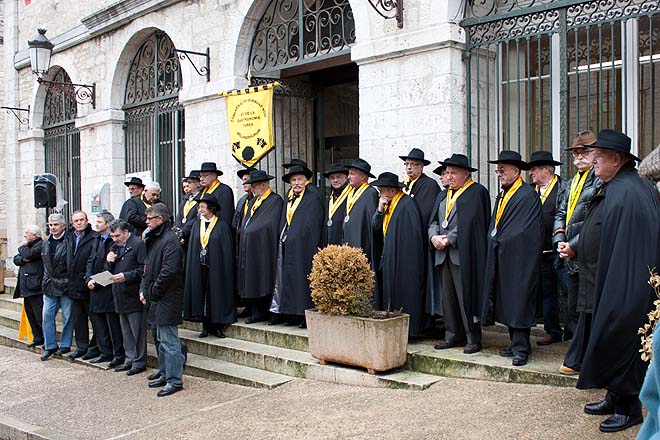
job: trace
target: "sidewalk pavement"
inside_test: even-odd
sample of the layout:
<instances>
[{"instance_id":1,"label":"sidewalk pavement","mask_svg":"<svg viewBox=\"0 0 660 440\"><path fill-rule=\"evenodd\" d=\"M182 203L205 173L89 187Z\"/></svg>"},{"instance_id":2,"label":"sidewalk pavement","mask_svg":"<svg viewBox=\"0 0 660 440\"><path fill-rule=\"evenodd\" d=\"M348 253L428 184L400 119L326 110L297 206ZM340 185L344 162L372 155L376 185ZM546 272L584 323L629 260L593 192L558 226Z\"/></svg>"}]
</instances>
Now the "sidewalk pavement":
<instances>
[{"instance_id":1,"label":"sidewalk pavement","mask_svg":"<svg viewBox=\"0 0 660 440\"><path fill-rule=\"evenodd\" d=\"M619 440L635 438L638 428L615 434L601 434L597 426L604 417L589 416L582 412L583 405L605 395L600 391L580 391L568 388L537 385L526 385L445 378L426 391L418 391L355 387L302 380L294 380L273 390L261 390L184 376L184 391L165 398L156 398L156 390L147 388L146 374L129 377L122 373L100 370L58 359L41 362L34 353L0 346L0 438L105 439L376 439L490 439L494 440L589 439ZM43 436L23 434L30 430Z\"/></svg>"}]
</instances>

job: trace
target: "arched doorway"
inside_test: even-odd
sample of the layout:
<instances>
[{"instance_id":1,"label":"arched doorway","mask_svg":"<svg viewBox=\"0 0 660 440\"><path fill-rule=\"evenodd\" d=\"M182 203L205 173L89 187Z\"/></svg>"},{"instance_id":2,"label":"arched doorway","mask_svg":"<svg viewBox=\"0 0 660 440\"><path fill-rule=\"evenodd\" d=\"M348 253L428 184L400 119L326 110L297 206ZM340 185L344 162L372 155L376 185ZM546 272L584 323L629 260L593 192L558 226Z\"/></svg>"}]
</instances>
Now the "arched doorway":
<instances>
[{"instance_id":1,"label":"arched doorway","mask_svg":"<svg viewBox=\"0 0 660 440\"><path fill-rule=\"evenodd\" d=\"M63 87L49 83L46 93L43 116L45 163L45 172L55 174L60 181L63 197L68 203L62 212L68 220L74 211L81 209L81 180L80 157L80 132L75 126L75 119L77 115L77 105L75 99L75 94L67 93ZM65 69L58 68L53 77L52 81L58 83L72 83Z\"/></svg>"},{"instance_id":2,"label":"arched doorway","mask_svg":"<svg viewBox=\"0 0 660 440\"><path fill-rule=\"evenodd\" d=\"M125 125L125 163L127 175L136 175L147 180L152 179L160 183L162 189L161 200L174 210L180 199L179 183L184 174L185 140L184 110L178 99L178 94L182 85L181 72L178 59L172 50L174 46L170 38L163 32L157 31L143 41L130 65L124 97Z\"/></svg>"},{"instance_id":3,"label":"arched doorway","mask_svg":"<svg viewBox=\"0 0 660 440\"><path fill-rule=\"evenodd\" d=\"M352 11L348 0L271 0L266 7L254 34L250 51L249 64L252 85L267 83L277 78L281 86L275 89L274 109L275 149L260 163L260 167L279 177L282 173L281 165L293 158L304 159L317 173L318 184L323 187L326 181L320 175L332 162L347 161L358 156L358 67L350 61L350 46L355 43L355 24ZM279 192L283 192L284 186L278 177L277 182Z\"/></svg>"}]
</instances>

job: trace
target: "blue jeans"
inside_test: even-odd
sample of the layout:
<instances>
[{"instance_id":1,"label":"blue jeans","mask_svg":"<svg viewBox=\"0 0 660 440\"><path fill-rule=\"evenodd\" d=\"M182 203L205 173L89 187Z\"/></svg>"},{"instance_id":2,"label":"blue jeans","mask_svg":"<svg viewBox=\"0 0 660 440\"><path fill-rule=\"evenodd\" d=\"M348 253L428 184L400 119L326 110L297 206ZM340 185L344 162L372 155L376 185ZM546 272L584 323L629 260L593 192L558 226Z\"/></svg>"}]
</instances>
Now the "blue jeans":
<instances>
[{"instance_id":1,"label":"blue jeans","mask_svg":"<svg viewBox=\"0 0 660 440\"><path fill-rule=\"evenodd\" d=\"M178 336L178 326L172 325L166 326L157 326L157 337L159 342L158 353L158 368L162 376L166 379L167 383L173 386L179 387L183 386L182 380L184 357L181 350L181 342Z\"/></svg>"},{"instance_id":2,"label":"blue jeans","mask_svg":"<svg viewBox=\"0 0 660 440\"><path fill-rule=\"evenodd\" d=\"M72 344L74 323L71 318L73 301L69 298L65 296L59 297L44 295L43 300L43 328L45 344L45 349L50 350L58 348L57 342L56 323L55 321L57 313L61 308L63 320L63 327L60 340L60 347L70 348Z\"/></svg>"}]
</instances>

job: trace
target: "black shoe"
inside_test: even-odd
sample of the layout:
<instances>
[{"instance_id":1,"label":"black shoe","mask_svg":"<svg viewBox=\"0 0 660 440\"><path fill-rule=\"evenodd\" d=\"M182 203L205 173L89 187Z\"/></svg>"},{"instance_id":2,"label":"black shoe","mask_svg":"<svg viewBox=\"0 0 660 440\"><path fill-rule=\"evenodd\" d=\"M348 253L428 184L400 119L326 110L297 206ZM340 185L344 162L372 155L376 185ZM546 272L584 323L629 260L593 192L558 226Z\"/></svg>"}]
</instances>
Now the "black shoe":
<instances>
[{"instance_id":1,"label":"black shoe","mask_svg":"<svg viewBox=\"0 0 660 440\"><path fill-rule=\"evenodd\" d=\"M199 338L205 338L209 336L210 334L208 330L207 329L203 329L203 331L199 334Z\"/></svg>"},{"instance_id":2,"label":"black shoe","mask_svg":"<svg viewBox=\"0 0 660 440\"><path fill-rule=\"evenodd\" d=\"M90 363L95 364L103 363L112 361L113 360L112 356L104 355L102 355L89 361Z\"/></svg>"},{"instance_id":3,"label":"black shoe","mask_svg":"<svg viewBox=\"0 0 660 440\"><path fill-rule=\"evenodd\" d=\"M147 380L152 381L159 379L161 376L160 370L159 372L158 370L153 373L147 376Z\"/></svg>"},{"instance_id":4,"label":"black shoe","mask_svg":"<svg viewBox=\"0 0 660 440\"><path fill-rule=\"evenodd\" d=\"M271 316L269 320L268 325L276 325L280 324L284 322L284 318L279 314L271 314Z\"/></svg>"},{"instance_id":5,"label":"black shoe","mask_svg":"<svg viewBox=\"0 0 660 440\"><path fill-rule=\"evenodd\" d=\"M85 351L81 349L76 349L76 350L68 355L68 358L72 360L75 359L82 357L85 355L86 351Z\"/></svg>"},{"instance_id":6,"label":"black shoe","mask_svg":"<svg viewBox=\"0 0 660 440\"><path fill-rule=\"evenodd\" d=\"M43 345L44 344L44 340L33 340L33 342L27 345L28 348L32 348Z\"/></svg>"},{"instance_id":7,"label":"black shoe","mask_svg":"<svg viewBox=\"0 0 660 440\"><path fill-rule=\"evenodd\" d=\"M164 386L168 383L167 382L164 378L160 378L160 376L158 379L151 382L149 382L148 387L151 388L159 388Z\"/></svg>"},{"instance_id":8,"label":"black shoe","mask_svg":"<svg viewBox=\"0 0 660 440\"><path fill-rule=\"evenodd\" d=\"M526 365L528 361L528 357L523 355L514 355L512 361L512 365L515 366L522 366Z\"/></svg>"},{"instance_id":9,"label":"black shoe","mask_svg":"<svg viewBox=\"0 0 660 440\"><path fill-rule=\"evenodd\" d=\"M481 351L482 347L483 346L479 343L475 343L477 344L466 344L463 351L464 354L473 354Z\"/></svg>"},{"instance_id":10,"label":"black shoe","mask_svg":"<svg viewBox=\"0 0 660 440\"><path fill-rule=\"evenodd\" d=\"M147 370L146 369L145 367L141 368L132 368L130 369L126 372L127 376L130 376L138 374L143 372Z\"/></svg>"},{"instance_id":11,"label":"black shoe","mask_svg":"<svg viewBox=\"0 0 660 440\"><path fill-rule=\"evenodd\" d=\"M244 322L247 324L251 324L261 322L263 322L267 320L267 318L262 316L254 316Z\"/></svg>"},{"instance_id":12,"label":"black shoe","mask_svg":"<svg viewBox=\"0 0 660 440\"><path fill-rule=\"evenodd\" d=\"M604 399L603 401L586 404L584 407L584 412L591 415L606 415L615 414L615 407L614 403L606 399Z\"/></svg>"},{"instance_id":13,"label":"black shoe","mask_svg":"<svg viewBox=\"0 0 660 440\"><path fill-rule=\"evenodd\" d=\"M57 352L57 349L50 349L46 350L41 354L40 359L41 361L45 361L49 359L51 356Z\"/></svg>"},{"instance_id":14,"label":"black shoe","mask_svg":"<svg viewBox=\"0 0 660 440\"><path fill-rule=\"evenodd\" d=\"M108 368L114 368L119 366L123 364L124 363L124 359L122 358L113 358L108 365Z\"/></svg>"},{"instance_id":15,"label":"black shoe","mask_svg":"<svg viewBox=\"0 0 660 440\"><path fill-rule=\"evenodd\" d=\"M157 396L159 397L163 397L168 396L177 392L181 391L183 388L182 386L179 387L171 385L172 384L167 384L164 388L159 391L158 390Z\"/></svg>"},{"instance_id":16,"label":"black shoe","mask_svg":"<svg viewBox=\"0 0 660 440\"><path fill-rule=\"evenodd\" d=\"M500 350L499 355L503 357L513 357L513 352L511 347L507 347L505 348Z\"/></svg>"},{"instance_id":17,"label":"black shoe","mask_svg":"<svg viewBox=\"0 0 660 440\"><path fill-rule=\"evenodd\" d=\"M294 318L290 319L283 325L288 326L296 326L300 325L301 321L299 318Z\"/></svg>"},{"instance_id":18,"label":"black shoe","mask_svg":"<svg viewBox=\"0 0 660 440\"><path fill-rule=\"evenodd\" d=\"M61 348L57 349L56 353L62 355L66 354L66 353L70 352L70 347L59 347Z\"/></svg>"},{"instance_id":19,"label":"black shoe","mask_svg":"<svg viewBox=\"0 0 660 440\"><path fill-rule=\"evenodd\" d=\"M131 370L131 365L129 364L123 364L115 368L114 369L115 372L122 372Z\"/></svg>"},{"instance_id":20,"label":"black shoe","mask_svg":"<svg viewBox=\"0 0 660 440\"><path fill-rule=\"evenodd\" d=\"M601 432L616 432L624 430L628 428L636 425L642 423L643 419L642 415L635 416L623 415L615 413L600 424L599 428Z\"/></svg>"},{"instance_id":21,"label":"black shoe","mask_svg":"<svg viewBox=\"0 0 660 440\"><path fill-rule=\"evenodd\" d=\"M439 350L452 348L465 345L465 341L453 341L444 339L439 341L438 342L434 347L434 348Z\"/></svg>"},{"instance_id":22,"label":"black shoe","mask_svg":"<svg viewBox=\"0 0 660 440\"><path fill-rule=\"evenodd\" d=\"M82 356L82 360L89 360L97 358L102 355L101 354L98 350L89 350Z\"/></svg>"},{"instance_id":23,"label":"black shoe","mask_svg":"<svg viewBox=\"0 0 660 440\"><path fill-rule=\"evenodd\" d=\"M210 333L214 336L218 338L226 338L226 336L221 329L217 328L219 329L215 329Z\"/></svg>"},{"instance_id":24,"label":"black shoe","mask_svg":"<svg viewBox=\"0 0 660 440\"><path fill-rule=\"evenodd\" d=\"M562 340L561 336L557 337L547 335L543 337L536 341L537 346L545 346L550 345L556 343L562 342Z\"/></svg>"}]
</instances>

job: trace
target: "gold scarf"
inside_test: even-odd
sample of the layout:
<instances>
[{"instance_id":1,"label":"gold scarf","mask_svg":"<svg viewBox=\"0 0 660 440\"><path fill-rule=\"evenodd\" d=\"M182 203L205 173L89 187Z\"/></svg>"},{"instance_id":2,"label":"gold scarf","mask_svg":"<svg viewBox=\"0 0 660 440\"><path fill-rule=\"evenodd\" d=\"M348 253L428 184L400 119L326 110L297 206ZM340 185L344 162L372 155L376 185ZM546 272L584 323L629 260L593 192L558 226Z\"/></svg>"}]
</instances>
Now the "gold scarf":
<instances>
[{"instance_id":1,"label":"gold scarf","mask_svg":"<svg viewBox=\"0 0 660 440\"><path fill-rule=\"evenodd\" d=\"M540 196L542 206L543 205L555 186L557 184L558 180L557 176L555 175L552 180L551 182L544 191ZM536 192L538 193L540 192L540 188L537 184L536 187Z\"/></svg>"},{"instance_id":2,"label":"gold scarf","mask_svg":"<svg viewBox=\"0 0 660 440\"><path fill-rule=\"evenodd\" d=\"M497 230L497 227L505 209L508 203L513 196L522 185L523 183L522 178L519 176L518 178L504 196L502 199L502 195L503 191L499 194L501 198L497 208L495 224L495 230Z\"/></svg>"},{"instance_id":3,"label":"gold scarf","mask_svg":"<svg viewBox=\"0 0 660 440\"><path fill-rule=\"evenodd\" d=\"M191 198L186 201L184 206L183 209L183 214L184 218L188 216L188 214L193 207L197 204L197 203L198 202Z\"/></svg>"},{"instance_id":4,"label":"gold scarf","mask_svg":"<svg viewBox=\"0 0 660 440\"><path fill-rule=\"evenodd\" d=\"M287 203L287 214L286 212L287 224L290 226L293 216L300 203L305 192L304 188L303 190L296 198L294 202L293 199L293 195L288 199L289 203Z\"/></svg>"},{"instance_id":5,"label":"gold scarf","mask_svg":"<svg viewBox=\"0 0 660 440\"><path fill-rule=\"evenodd\" d=\"M347 201L347 203L346 214L349 215L351 210L353 206L357 201L365 190L369 187L369 184L365 182L358 188L353 190L352 194L348 196Z\"/></svg>"},{"instance_id":6,"label":"gold scarf","mask_svg":"<svg viewBox=\"0 0 660 440\"><path fill-rule=\"evenodd\" d=\"M589 169L584 171L580 177L580 172L576 173L573 179L571 184L565 224L568 225L569 222L577 205L580 196L585 184L587 178L592 168L591 166Z\"/></svg>"},{"instance_id":7,"label":"gold scarf","mask_svg":"<svg viewBox=\"0 0 660 440\"><path fill-rule=\"evenodd\" d=\"M396 208L398 203L405 194L401 191L396 194L391 201L385 214L383 220L383 236L386 237L388 227L392 216Z\"/></svg>"},{"instance_id":8,"label":"gold scarf","mask_svg":"<svg viewBox=\"0 0 660 440\"><path fill-rule=\"evenodd\" d=\"M207 228L206 222L208 221L204 217L200 218L200 241L202 249L206 249L209 241L210 235L213 229L217 222L218 218L217 216L214 216Z\"/></svg>"},{"instance_id":9,"label":"gold scarf","mask_svg":"<svg viewBox=\"0 0 660 440\"><path fill-rule=\"evenodd\" d=\"M212 185L207 189L205 188L202 193L202 195L209 193L213 193L213 192L216 188L220 186L221 182L220 181L216 179Z\"/></svg>"},{"instance_id":10,"label":"gold scarf","mask_svg":"<svg viewBox=\"0 0 660 440\"><path fill-rule=\"evenodd\" d=\"M421 174L419 177L413 180L411 180L409 176L406 176L405 180L404 181L404 188L402 188L403 193L404 193L409 196L412 191L413 185L418 181L421 176Z\"/></svg>"},{"instance_id":11,"label":"gold scarf","mask_svg":"<svg viewBox=\"0 0 660 440\"><path fill-rule=\"evenodd\" d=\"M329 202L328 219L332 219L333 216L337 210L343 203L347 198L350 193L352 188L350 185L346 185L339 196L336 200L331 195L329 198Z\"/></svg>"},{"instance_id":12,"label":"gold scarf","mask_svg":"<svg viewBox=\"0 0 660 440\"><path fill-rule=\"evenodd\" d=\"M452 192L455 190L448 190L448 193L446 201L445 216L445 220L448 220L451 211L457 200L467 188L475 182L469 177L462 187L454 193Z\"/></svg>"},{"instance_id":13,"label":"gold scarf","mask_svg":"<svg viewBox=\"0 0 660 440\"><path fill-rule=\"evenodd\" d=\"M255 214L256 210L260 207L263 201L272 193L272 189L268 187L268 189L261 197L257 198L257 199L253 205L250 212L250 217L251 217Z\"/></svg>"}]
</instances>

